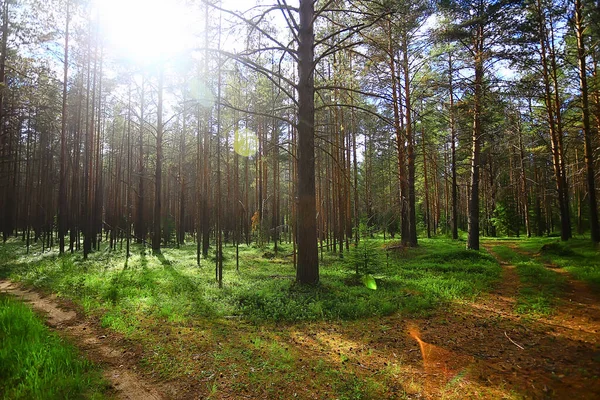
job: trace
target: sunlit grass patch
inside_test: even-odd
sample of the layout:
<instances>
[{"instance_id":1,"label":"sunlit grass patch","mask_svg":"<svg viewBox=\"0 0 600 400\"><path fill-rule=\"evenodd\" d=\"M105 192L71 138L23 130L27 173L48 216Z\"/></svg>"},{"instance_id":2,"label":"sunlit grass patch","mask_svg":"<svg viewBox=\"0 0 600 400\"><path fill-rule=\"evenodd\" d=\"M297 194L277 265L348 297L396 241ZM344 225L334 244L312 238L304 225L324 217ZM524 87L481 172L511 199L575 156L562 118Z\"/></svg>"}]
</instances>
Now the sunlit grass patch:
<instances>
[{"instance_id":1,"label":"sunlit grass patch","mask_svg":"<svg viewBox=\"0 0 600 400\"><path fill-rule=\"evenodd\" d=\"M533 256L517 252L516 250L508 246L502 245L494 246L493 251L496 254L505 262L510 263L514 263L527 261L532 259Z\"/></svg>"},{"instance_id":2,"label":"sunlit grass patch","mask_svg":"<svg viewBox=\"0 0 600 400\"><path fill-rule=\"evenodd\" d=\"M591 242L590 238L575 238L571 239L567 242L561 242L555 238L536 238L531 240L519 243L519 248L537 256L545 264L566 269L570 273L576 278L591 284L594 290L600 291L600 247Z\"/></svg>"},{"instance_id":3,"label":"sunlit grass patch","mask_svg":"<svg viewBox=\"0 0 600 400\"><path fill-rule=\"evenodd\" d=\"M369 264L377 289L372 291L363 285L351 283L355 268L350 257L326 253L321 268L321 284L305 287L294 284L295 271L288 255L292 248L284 243L275 257L273 247L239 246L239 273L236 269L236 255L234 246L225 246L225 267L224 288L220 290L214 281L214 261L209 257L196 266L195 245L167 248L157 257L138 245L132 247L132 257L125 263L123 252L99 252L91 254L85 262L80 255L40 256L33 247L30 255L21 255L15 264L3 264L13 278L79 301L87 311L98 310L105 325L123 332L136 328L135 315L182 323L190 318L205 317L242 316L251 320L295 321L329 319L350 319L386 315L396 312L419 313L427 312L442 303L459 299L472 299L491 285L499 276L499 268L494 259L485 253L465 250L462 243L441 239L422 239L418 248L401 249L401 253L385 250L386 243L380 238L371 239L377 262ZM16 242L11 247L18 251Z\"/></svg>"},{"instance_id":4,"label":"sunlit grass patch","mask_svg":"<svg viewBox=\"0 0 600 400\"><path fill-rule=\"evenodd\" d=\"M516 311L523 314L540 315L547 315L551 313L556 302L556 296L562 291L564 283L564 278L555 272L548 269L538 262L534 260L518 262L516 265L520 280L523 286L520 290L516 306Z\"/></svg>"},{"instance_id":5,"label":"sunlit grass patch","mask_svg":"<svg viewBox=\"0 0 600 400\"><path fill-rule=\"evenodd\" d=\"M292 245L283 245L275 256L273 246L239 246L239 271L236 270L236 248L230 245L225 245L224 286L221 290L215 282L215 262L213 253L196 266L195 244L174 248L164 248L159 258L137 245L132 246L132 257L125 262L124 252L96 252L86 262L78 255L27 258L22 254L11 263L1 262L0 266L10 277L75 300L88 312L94 314L103 326L118 331L143 346L142 365L165 380L185 376L205 388L204 396L217 396L225 390L266 398L276 398L281 393L328 398L386 398L419 392L403 382L411 376L403 365L402 383L398 382L397 373L381 371L374 375L357 364L375 356L354 351L360 343L341 345L352 341L350 337L337 336L320 325L333 323L356 324L353 320L376 321L387 314L402 313L408 317L427 315L437 308L456 301L470 301L490 288L500 277L501 268L493 258L484 252L464 250L464 242L442 239L421 239L417 248L385 249L391 242L376 236L371 241L377 256L368 268L376 282L377 290L368 289L355 274L355 266L348 252L341 255L324 251L320 268L321 282L313 287L295 284L295 270L291 261ZM320 331L310 337L305 329L304 336L314 340L310 345L295 342L289 332L305 324L320 326ZM290 389L290 382L311 382ZM20 252L17 241L6 244ZM329 346L323 341L331 338ZM40 249L32 248L32 255Z\"/></svg>"},{"instance_id":6,"label":"sunlit grass patch","mask_svg":"<svg viewBox=\"0 0 600 400\"><path fill-rule=\"evenodd\" d=\"M106 388L98 370L88 361L80 357L75 349L55 334L49 331L28 307L1 294L0 297L0 397L7 399L70 399L81 398L102 399Z\"/></svg>"}]
</instances>

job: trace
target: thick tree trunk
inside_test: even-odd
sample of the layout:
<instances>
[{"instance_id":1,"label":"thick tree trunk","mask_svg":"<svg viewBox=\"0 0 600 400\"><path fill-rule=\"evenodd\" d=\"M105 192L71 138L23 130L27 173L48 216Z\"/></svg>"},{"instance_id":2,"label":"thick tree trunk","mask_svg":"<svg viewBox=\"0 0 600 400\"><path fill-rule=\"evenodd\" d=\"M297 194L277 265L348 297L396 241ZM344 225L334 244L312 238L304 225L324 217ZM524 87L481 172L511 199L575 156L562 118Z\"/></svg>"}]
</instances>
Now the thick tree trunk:
<instances>
[{"instance_id":1,"label":"thick tree trunk","mask_svg":"<svg viewBox=\"0 0 600 400\"><path fill-rule=\"evenodd\" d=\"M482 96L483 74L483 28L479 25L477 35L477 43L475 51L475 79L474 83L475 87L473 116L472 144L471 167L471 177L470 194L468 204L468 234L467 249L479 250L479 212L480 208L479 201L479 187L480 175L479 177L481 144L480 141L482 132L481 125L481 108Z\"/></svg>"},{"instance_id":2,"label":"thick tree trunk","mask_svg":"<svg viewBox=\"0 0 600 400\"><path fill-rule=\"evenodd\" d=\"M563 141L562 105L560 97L560 86L558 80L559 70L556 59L556 49L554 41L554 29L549 30L548 44L549 56L550 60L551 72L550 76L554 87L554 101L556 126L554 142L555 142L555 151L557 158L557 166L560 170L560 177L561 181L559 186L559 195L562 199L561 224L561 240L567 240L571 238L572 234L570 210L570 203L566 170L565 154L564 150ZM552 18L550 13L550 18L549 22L551 27L553 26Z\"/></svg>"},{"instance_id":3,"label":"thick tree trunk","mask_svg":"<svg viewBox=\"0 0 600 400\"><path fill-rule=\"evenodd\" d=\"M408 193L408 183L405 164L406 158L405 137L402 131L402 117L400 111L400 105L398 85L396 71L395 53L391 33L391 22L388 25L388 50L389 62L392 90L392 97L394 117L394 126L396 141L398 162L397 163L399 183L398 190L399 203L401 222L401 241L405 244L409 242L409 231L408 202L406 197ZM370 211L370 202L368 211ZM371 216L372 212L367 214Z\"/></svg>"},{"instance_id":4,"label":"thick tree trunk","mask_svg":"<svg viewBox=\"0 0 600 400\"><path fill-rule=\"evenodd\" d=\"M319 265L317 243L316 214L315 172L314 127L314 28L313 24L314 12L314 2L310 0L300 0L299 7L299 16L300 20L298 52L298 101L299 105L298 114L298 215L298 254L296 276L298 282L304 284L316 284L319 280Z\"/></svg>"},{"instance_id":5,"label":"thick tree trunk","mask_svg":"<svg viewBox=\"0 0 600 400\"><path fill-rule=\"evenodd\" d=\"M560 105L554 104L552 94L550 71L548 63L548 51L550 46L548 42L548 36L544 14L540 0L537 0L538 23L540 47L540 56L542 67L542 75L544 86L544 97L550 133L550 139L553 167L560 213L561 225L561 238L564 242L570 238L570 225L569 210L566 201L565 190L566 192L562 163L563 165L562 136L562 131L555 112L560 113ZM555 95L554 101L558 101L557 94Z\"/></svg>"},{"instance_id":6,"label":"thick tree trunk","mask_svg":"<svg viewBox=\"0 0 600 400\"><path fill-rule=\"evenodd\" d=\"M223 274L222 225L222 200L223 202L221 191L221 139L221 90L222 82L221 59L216 60L218 64L217 101L217 111L216 144L217 148L216 159L217 166L216 199L216 254L215 259L216 265L216 278L219 288L223 288ZM219 34L219 48L220 46L220 32Z\"/></svg>"},{"instance_id":7,"label":"thick tree trunk","mask_svg":"<svg viewBox=\"0 0 600 400\"><path fill-rule=\"evenodd\" d=\"M591 238L593 242L600 243L600 228L598 220L598 214L596 196L594 168L593 150L591 138L592 133L591 130L587 80L585 44L584 40L583 5L581 0L575 0L575 27L577 39L577 53L579 69L581 94L581 103L583 124L584 146L584 152L586 171L586 176L590 213L590 218Z\"/></svg>"},{"instance_id":8,"label":"thick tree trunk","mask_svg":"<svg viewBox=\"0 0 600 400\"><path fill-rule=\"evenodd\" d=\"M68 50L69 40L69 24L70 16L69 3L67 0L66 11L65 42L64 53L63 83L62 104L60 158L59 194L58 203L58 219L59 254L63 254L65 246L65 238L67 221L67 192L66 183L67 179L66 174L66 139L67 113L68 58L69 54Z\"/></svg>"},{"instance_id":9,"label":"thick tree trunk","mask_svg":"<svg viewBox=\"0 0 600 400\"><path fill-rule=\"evenodd\" d=\"M525 157L523 141L523 137L521 127L521 121L517 121L518 127L519 148L520 154L520 163L521 197L523 205L523 210L525 221L527 237L531 237L531 226L529 212L528 188L525 167Z\"/></svg>"},{"instance_id":10,"label":"thick tree trunk","mask_svg":"<svg viewBox=\"0 0 600 400\"><path fill-rule=\"evenodd\" d=\"M451 215L452 223L451 227L452 239L457 240L458 238L458 200L457 179L456 156L456 146L457 136L455 120L454 107L453 75L453 66L451 52L448 55L449 79L449 88L450 102L449 106L451 137L451 174L452 206Z\"/></svg>"},{"instance_id":11,"label":"thick tree trunk","mask_svg":"<svg viewBox=\"0 0 600 400\"><path fill-rule=\"evenodd\" d=\"M128 259L130 256L131 230L131 160L132 156L131 145L131 86L129 86L128 91L128 103L127 126L127 175L126 198L126 258Z\"/></svg>"},{"instance_id":12,"label":"thick tree trunk","mask_svg":"<svg viewBox=\"0 0 600 400\"><path fill-rule=\"evenodd\" d=\"M6 81L5 73L6 69L7 49L8 45L9 15L9 1L5 0L2 4L2 37L0 47L0 137L0 159L7 159L8 155L5 150L7 146L4 141L7 140L8 134L5 129L4 116L4 105ZM12 210L9 209L10 198L12 195L8 186L4 187L0 181L0 188L4 192L0 198L0 208L3 208L0 212L0 229L3 235L3 241L6 241L11 229L8 221L11 217ZM5 173L5 163L0 161L0 179Z\"/></svg>"},{"instance_id":13,"label":"thick tree trunk","mask_svg":"<svg viewBox=\"0 0 600 400\"><path fill-rule=\"evenodd\" d=\"M186 188L185 175L183 170L185 162L186 146L186 114L184 109L183 117L180 149L178 174L180 187L179 204L179 211L177 229L177 245L180 246L184 244L185 238L185 206ZM186 100L184 95L184 105Z\"/></svg>"},{"instance_id":14,"label":"thick tree trunk","mask_svg":"<svg viewBox=\"0 0 600 400\"><path fill-rule=\"evenodd\" d=\"M97 52L98 46L96 42L94 48L94 52L92 56L90 46L88 46L89 55L88 64L88 84L87 88L88 98L90 98L90 89L91 91L91 100L87 103L88 112L86 112L86 118L88 118L86 122L87 127L85 161L86 161L85 184L85 194L86 198L84 207L85 211L83 254L85 260L92 249L92 239L94 234L93 223L94 219L93 216L94 194L95 186L93 164L94 166L95 128L96 96L97 64ZM90 87L90 73L92 75L91 90Z\"/></svg>"},{"instance_id":15,"label":"thick tree trunk","mask_svg":"<svg viewBox=\"0 0 600 400\"><path fill-rule=\"evenodd\" d=\"M145 121L144 117L145 103L145 85L144 77L142 77L141 87L140 102L139 131L138 151L139 155L138 166L138 184L137 207L135 227L136 238L136 242L145 244L147 231L146 226L145 203L145 169L144 160L145 156L144 151L144 127Z\"/></svg>"},{"instance_id":16,"label":"thick tree trunk","mask_svg":"<svg viewBox=\"0 0 600 400\"><path fill-rule=\"evenodd\" d=\"M409 71L408 48L408 38L404 35L402 44L403 60L404 84L405 97L406 139L407 169L408 173L407 179L408 195L408 240L404 242L411 247L417 246L416 217L416 203L415 180L415 165L414 142L412 122L412 109Z\"/></svg>"},{"instance_id":17,"label":"thick tree trunk","mask_svg":"<svg viewBox=\"0 0 600 400\"><path fill-rule=\"evenodd\" d=\"M162 149L163 133L163 118L162 114L163 110L163 90L164 72L162 67L158 79L158 90L157 113L156 144L156 157L155 180L155 195L153 219L153 226L152 249L153 253L160 254L161 242L161 225L162 179L162 161L163 153Z\"/></svg>"},{"instance_id":18,"label":"thick tree trunk","mask_svg":"<svg viewBox=\"0 0 600 400\"><path fill-rule=\"evenodd\" d=\"M430 208L429 187L427 166L427 162L425 136L425 131L423 126L422 131L421 139L422 143L423 161L424 186L425 196L425 219L427 235L427 238L431 238L431 225Z\"/></svg>"}]
</instances>

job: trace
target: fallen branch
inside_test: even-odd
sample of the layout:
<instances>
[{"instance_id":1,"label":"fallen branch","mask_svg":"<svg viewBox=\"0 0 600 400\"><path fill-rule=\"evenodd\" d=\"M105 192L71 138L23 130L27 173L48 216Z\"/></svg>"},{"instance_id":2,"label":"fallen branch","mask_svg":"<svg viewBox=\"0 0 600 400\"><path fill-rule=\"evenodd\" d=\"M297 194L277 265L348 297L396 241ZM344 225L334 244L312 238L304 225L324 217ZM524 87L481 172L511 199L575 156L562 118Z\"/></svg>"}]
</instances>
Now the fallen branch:
<instances>
[{"instance_id":1,"label":"fallen branch","mask_svg":"<svg viewBox=\"0 0 600 400\"><path fill-rule=\"evenodd\" d=\"M524 347L517 343L508 336L506 332L504 332L505 335L509 341L522 350L524 350Z\"/></svg>"}]
</instances>

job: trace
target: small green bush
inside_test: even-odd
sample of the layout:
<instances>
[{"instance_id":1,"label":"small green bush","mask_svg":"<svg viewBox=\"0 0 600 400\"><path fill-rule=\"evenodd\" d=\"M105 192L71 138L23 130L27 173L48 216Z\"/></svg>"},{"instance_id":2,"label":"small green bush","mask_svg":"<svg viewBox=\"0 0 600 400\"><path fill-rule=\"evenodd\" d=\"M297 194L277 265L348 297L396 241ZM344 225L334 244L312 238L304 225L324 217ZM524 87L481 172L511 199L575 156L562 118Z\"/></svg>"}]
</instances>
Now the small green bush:
<instances>
[{"instance_id":1,"label":"small green bush","mask_svg":"<svg viewBox=\"0 0 600 400\"><path fill-rule=\"evenodd\" d=\"M559 242L552 242L543 245L540 250L540 254L545 255L554 255L564 257L571 257L577 254L567 245L563 244Z\"/></svg>"}]
</instances>

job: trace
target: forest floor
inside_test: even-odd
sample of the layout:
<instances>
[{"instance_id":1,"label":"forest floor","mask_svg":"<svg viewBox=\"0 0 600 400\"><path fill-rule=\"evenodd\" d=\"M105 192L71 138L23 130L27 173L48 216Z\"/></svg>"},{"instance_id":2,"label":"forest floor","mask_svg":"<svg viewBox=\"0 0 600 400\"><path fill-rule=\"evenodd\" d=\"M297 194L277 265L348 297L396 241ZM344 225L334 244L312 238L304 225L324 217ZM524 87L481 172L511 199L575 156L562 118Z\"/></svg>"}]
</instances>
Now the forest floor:
<instances>
[{"instance_id":1,"label":"forest floor","mask_svg":"<svg viewBox=\"0 0 600 400\"><path fill-rule=\"evenodd\" d=\"M137 368L133 362L136 357L130 357L133 349L123 343L121 338L115 337L105 329L101 328L83 315L76 306L66 301L58 299L55 295L47 295L23 288L19 285L7 280L0 280L0 292L11 295L27 303L37 312L44 316L46 324L76 345L84 356L92 362L103 366L103 375L118 398L129 400L159 400L163 397L151 383L145 382L144 378L135 372Z\"/></svg>"},{"instance_id":2,"label":"forest floor","mask_svg":"<svg viewBox=\"0 0 600 400\"><path fill-rule=\"evenodd\" d=\"M461 286L460 276L454 269L488 263L487 259L470 259L471 255L460 249L435 259L440 269L426 263L423 254L434 249L425 243L418 256L403 253L398 259L412 258L428 273L444 277L418 287L404 287L399 291L381 278L376 296L396 295L408 299L402 303L405 307L382 315L344 319L323 318L311 321L259 320L236 315L205 318L176 316L178 310L162 315L143 310L133 315L136 320L134 329L112 316L106 304L96 310L87 300L70 301L67 296L57 297L15 267L3 276L18 279L38 289L31 290L8 280L1 281L0 290L12 293L32 303L33 307L45 313L49 325L72 340L84 354L105 368L105 376L112 384L112 391L107 395L127 399L212 398L216 399L303 398L376 399L555 398L600 399L600 293L596 284L598 256L595 249L573 253L554 248L552 241L489 240L483 242L485 248L501 264L494 279L477 292L435 300L432 308L427 300L427 290L445 293ZM106 299L126 303L119 313L136 307L108 290ZM482 279L472 269L467 271L475 285ZM289 278L269 273L271 282ZM454 263L449 262L450 254L459 254ZM280 308L290 309L288 303L281 303ZM410 262L403 267L410 271Z\"/></svg>"}]
</instances>

